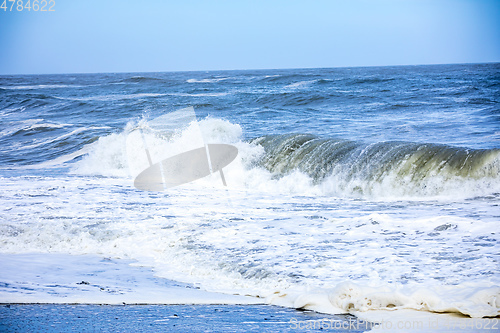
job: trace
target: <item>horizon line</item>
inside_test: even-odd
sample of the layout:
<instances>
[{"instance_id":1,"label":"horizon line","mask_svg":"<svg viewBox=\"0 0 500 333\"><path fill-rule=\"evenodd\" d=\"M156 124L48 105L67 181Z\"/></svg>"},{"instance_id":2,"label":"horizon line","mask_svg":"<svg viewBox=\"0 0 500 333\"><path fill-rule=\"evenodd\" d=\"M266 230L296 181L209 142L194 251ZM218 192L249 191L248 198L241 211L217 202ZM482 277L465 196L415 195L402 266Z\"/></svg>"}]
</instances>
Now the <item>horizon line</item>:
<instances>
[{"instance_id":1,"label":"horizon line","mask_svg":"<svg viewBox=\"0 0 500 333\"><path fill-rule=\"evenodd\" d=\"M25 76L48 75L80 75L103 74L126 74L149 73L186 73L193 72L191 73L204 72L219 72L242 71L261 71L284 70L296 70L319 69L329 69L352 68L365 68L388 67L408 67L429 66L452 65L477 65L500 64L500 59L499 61L477 62L472 62L442 63L411 64L387 65L370 65L348 66L320 67L304 67L272 68L260 68L238 69L211 69L189 70L171 70L149 71L120 71L98 72L77 72L55 73L26 73L16 74L0 73L0 77L7 76Z\"/></svg>"}]
</instances>

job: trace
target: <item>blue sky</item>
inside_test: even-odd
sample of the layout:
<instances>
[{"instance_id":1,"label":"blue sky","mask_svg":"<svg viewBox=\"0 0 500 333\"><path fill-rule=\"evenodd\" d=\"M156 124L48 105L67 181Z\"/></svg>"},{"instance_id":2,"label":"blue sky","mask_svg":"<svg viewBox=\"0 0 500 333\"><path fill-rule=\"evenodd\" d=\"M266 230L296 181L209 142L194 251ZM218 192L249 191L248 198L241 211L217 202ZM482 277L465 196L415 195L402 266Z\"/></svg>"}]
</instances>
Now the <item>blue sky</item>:
<instances>
[{"instance_id":1,"label":"blue sky","mask_svg":"<svg viewBox=\"0 0 500 333\"><path fill-rule=\"evenodd\" d=\"M500 62L500 0L315 0L305 1L253 0L211 1L181 0L177 1L55 0L54 12L9 11L10 2L6 11L0 8L0 74L90 73L249 69L299 68L461 63Z\"/></svg>"}]
</instances>

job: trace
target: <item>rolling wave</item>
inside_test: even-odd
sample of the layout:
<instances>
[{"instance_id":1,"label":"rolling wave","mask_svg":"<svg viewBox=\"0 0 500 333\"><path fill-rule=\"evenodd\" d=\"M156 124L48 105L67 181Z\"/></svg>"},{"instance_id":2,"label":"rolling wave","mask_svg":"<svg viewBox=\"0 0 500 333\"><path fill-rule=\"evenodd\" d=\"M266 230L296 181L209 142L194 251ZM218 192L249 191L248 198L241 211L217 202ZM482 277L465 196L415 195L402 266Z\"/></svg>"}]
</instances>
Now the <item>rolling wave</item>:
<instances>
[{"instance_id":1,"label":"rolling wave","mask_svg":"<svg viewBox=\"0 0 500 333\"><path fill-rule=\"evenodd\" d=\"M46 89L67 88L79 88L83 87L82 85L78 85L58 84L42 84L38 85L18 85L4 86L0 86L0 89L9 90L27 90Z\"/></svg>"},{"instance_id":2,"label":"rolling wave","mask_svg":"<svg viewBox=\"0 0 500 333\"><path fill-rule=\"evenodd\" d=\"M109 131L109 127L105 126L79 126L71 124L46 122L42 119L32 119L27 121L6 123L4 128L0 128L0 165L12 167L16 165L24 167L29 166L33 166L53 160L65 155L79 150L97 140L99 136Z\"/></svg>"},{"instance_id":3,"label":"rolling wave","mask_svg":"<svg viewBox=\"0 0 500 333\"><path fill-rule=\"evenodd\" d=\"M122 80L121 82L128 83L126 82L133 83L150 82L163 81L162 79L153 77L141 76L133 76Z\"/></svg>"},{"instance_id":4,"label":"rolling wave","mask_svg":"<svg viewBox=\"0 0 500 333\"><path fill-rule=\"evenodd\" d=\"M404 142L383 142L371 144L341 139L324 139L308 134L287 134L285 135L263 136L252 140L251 143L262 146L266 153L258 160L258 165L264 167L278 178L299 171L311 177L314 184L329 187L334 192L369 195L439 195L446 192L463 190L465 185L481 192L500 192L500 149L470 149L437 144L427 144Z\"/></svg>"}]
</instances>

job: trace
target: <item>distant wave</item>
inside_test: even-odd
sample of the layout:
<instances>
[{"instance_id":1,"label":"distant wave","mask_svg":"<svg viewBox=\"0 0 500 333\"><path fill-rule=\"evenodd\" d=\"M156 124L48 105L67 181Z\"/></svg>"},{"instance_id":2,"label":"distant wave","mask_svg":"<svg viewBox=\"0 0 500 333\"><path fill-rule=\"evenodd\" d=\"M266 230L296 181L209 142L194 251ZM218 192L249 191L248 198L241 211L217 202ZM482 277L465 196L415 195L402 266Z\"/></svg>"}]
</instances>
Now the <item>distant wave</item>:
<instances>
[{"instance_id":1,"label":"distant wave","mask_svg":"<svg viewBox=\"0 0 500 333\"><path fill-rule=\"evenodd\" d=\"M0 86L0 89L13 90L26 90L45 89L66 88L79 88L84 87L80 85L76 85L56 84L46 84L44 85L22 85L14 86L16 85L10 86Z\"/></svg>"},{"instance_id":2,"label":"distant wave","mask_svg":"<svg viewBox=\"0 0 500 333\"><path fill-rule=\"evenodd\" d=\"M20 129L16 131L13 135L32 135L38 133L42 133L51 131L62 128L66 126L72 126L69 124L62 124L42 123L37 123ZM0 135L1 137L1 132Z\"/></svg>"},{"instance_id":3,"label":"distant wave","mask_svg":"<svg viewBox=\"0 0 500 333\"><path fill-rule=\"evenodd\" d=\"M292 83L284 87L286 89L293 89L304 88L311 84L319 82L316 80L306 80L304 81L300 81Z\"/></svg>"},{"instance_id":4,"label":"distant wave","mask_svg":"<svg viewBox=\"0 0 500 333\"><path fill-rule=\"evenodd\" d=\"M72 124L47 122L42 119L31 119L26 121L7 123L0 133L0 164L12 165L16 164L23 167L32 166L55 159L67 154L72 153L93 142L98 138L95 133L100 133L109 131L109 126L77 126Z\"/></svg>"},{"instance_id":5,"label":"distant wave","mask_svg":"<svg viewBox=\"0 0 500 333\"><path fill-rule=\"evenodd\" d=\"M386 82L394 81L395 79L396 78L386 77L388 78L382 77L364 77L362 78L356 78L352 80L352 83L355 84L372 84Z\"/></svg>"},{"instance_id":6,"label":"distant wave","mask_svg":"<svg viewBox=\"0 0 500 333\"><path fill-rule=\"evenodd\" d=\"M220 78L216 78L204 79L189 79L185 81L188 83L214 83L222 81L229 79L230 78L224 77Z\"/></svg>"},{"instance_id":7,"label":"distant wave","mask_svg":"<svg viewBox=\"0 0 500 333\"><path fill-rule=\"evenodd\" d=\"M208 93L171 93L167 95L172 96L191 97L220 97L230 95L230 93L226 92L215 92L211 93L207 92Z\"/></svg>"},{"instance_id":8,"label":"distant wave","mask_svg":"<svg viewBox=\"0 0 500 333\"><path fill-rule=\"evenodd\" d=\"M304 106L326 100L332 97L327 95L315 93L306 92L302 93L299 89L299 92L286 91L284 92L275 92L273 93L256 95L254 102L264 105L271 106Z\"/></svg>"},{"instance_id":9,"label":"distant wave","mask_svg":"<svg viewBox=\"0 0 500 333\"><path fill-rule=\"evenodd\" d=\"M113 101L129 99L147 98L167 96L169 94L153 93L138 93L134 94L125 94L123 95L119 94L101 95L97 96L79 97L55 97L60 99L85 102L88 101Z\"/></svg>"},{"instance_id":10,"label":"distant wave","mask_svg":"<svg viewBox=\"0 0 500 333\"><path fill-rule=\"evenodd\" d=\"M157 81L162 81L162 79L152 77L140 76L132 76L132 77L124 79L120 82L129 82L136 83L140 82Z\"/></svg>"}]
</instances>

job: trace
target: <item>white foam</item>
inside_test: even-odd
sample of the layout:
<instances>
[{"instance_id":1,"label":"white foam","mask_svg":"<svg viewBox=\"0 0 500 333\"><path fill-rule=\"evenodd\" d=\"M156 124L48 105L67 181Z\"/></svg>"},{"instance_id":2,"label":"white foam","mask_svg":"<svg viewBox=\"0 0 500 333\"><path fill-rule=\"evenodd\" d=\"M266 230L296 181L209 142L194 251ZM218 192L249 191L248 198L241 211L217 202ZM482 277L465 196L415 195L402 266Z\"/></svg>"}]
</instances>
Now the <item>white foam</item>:
<instances>
[{"instance_id":1,"label":"white foam","mask_svg":"<svg viewBox=\"0 0 500 333\"><path fill-rule=\"evenodd\" d=\"M284 87L284 89L295 89L302 88L306 87L311 84L317 82L317 80L308 80L306 81L301 81L295 82Z\"/></svg>"},{"instance_id":2,"label":"white foam","mask_svg":"<svg viewBox=\"0 0 500 333\"><path fill-rule=\"evenodd\" d=\"M371 332L399 332L403 331L410 332L439 332L443 333L468 332L483 332L499 331L500 325L497 318L469 318L456 314L442 314L411 310L401 310L395 311L379 310L377 311L359 312L353 313L359 318L353 328L367 329Z\"/></svg>"},{"instance_id":3,"label":"white foam","mask_svg":"<svg viewBox=\"0 0 500 333\"><path fill-rule=\"evenodd\" d=\"M112 134L101 138L89 148L89 154L73 168L73 172L84 175L95 175L125 177L135 176L149 165L144 145L143 135L154 164L170 156L203 146L204 143L233 143L240 142L242 132L241 127L220 119L207 118L198 123L193 123L182 131L165 136L160 133L148 131L144 121L137 124L130 122L124 132ZM146 127L142 134L138 131L133 132L132 130L141 126ZM199 137L200 129L203 139Z\"/></svg>"},{"instance_id":4,"label":"white foam","mask_svg":"<svg viewBox=\"0 0 500 333\"><path fill-rule=\"evenodd\" d=\"M421 287L397 286L383 285L375 287L364 286L353 282L343 282L329 290L317 290L313 292L304 292L294 296L293 306L299 308L310 308L324 312L347 313L381 310L392 311L406 309L438 313L455 313L467 315L473 318L490 317L495 317L499 315L500 304L498 300L500 295L500 287L496 286L466 286L441 286L437 288Z\"/></svg>"},{"instance_id":5,"label":"white foam","mask_svg":"<svg viewBox=\"0 0 500 333\"><path fill-rule=\"evenodd\" d=\"M426 217L417 219L395 218L388 215L372 214L361 217L338 218L333 216L349 214L349 207L328 211L316 209L332 202L325 198L264 195L257 191L230 191L230 204L225 194L196 183L171 191L166 195L153 196L127 188L127 180L76 178L61 182L54 179L4 179L5 198L10 198L11 209L3 212L14 222L3 223L0 239L3 253L58 253L103 255L137 260L141 265L152 267L158 276L199 286L208 291L234 294L258 296L273 304L306 308L333 313L393 309L411 309L438 312L456 312L474 317L495 316L499 310L499 279L487 274L496 270L489 244L494 240L495 222L478 222L471 219L450 216ZM37 218L19 224L26 214ZM297 283L292 276L301 276ZM26 206L28 196L31 204Z\"/></svg>"},{"instance_id":6,"label":"white foam","mask_svg":"<svg viewBox=\"0 0 500 333\"><path fill-rule=\"evenodd\" d=\"M209 78L203 79L189 79L185 81L188 83L215 83L226 80L231 79L228 77L222 77L218 78L214 78L208 79Z\"/></svg>"}]
</instances>

